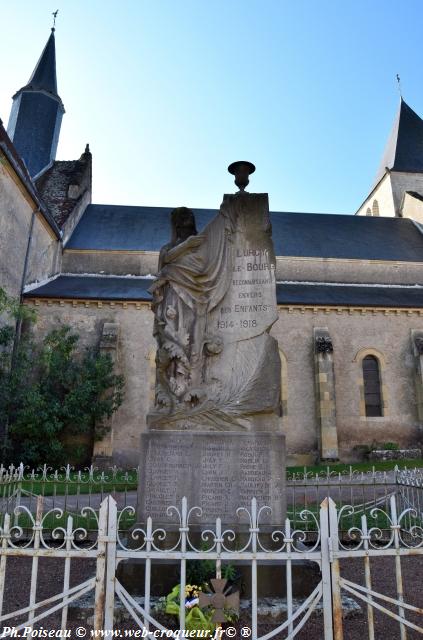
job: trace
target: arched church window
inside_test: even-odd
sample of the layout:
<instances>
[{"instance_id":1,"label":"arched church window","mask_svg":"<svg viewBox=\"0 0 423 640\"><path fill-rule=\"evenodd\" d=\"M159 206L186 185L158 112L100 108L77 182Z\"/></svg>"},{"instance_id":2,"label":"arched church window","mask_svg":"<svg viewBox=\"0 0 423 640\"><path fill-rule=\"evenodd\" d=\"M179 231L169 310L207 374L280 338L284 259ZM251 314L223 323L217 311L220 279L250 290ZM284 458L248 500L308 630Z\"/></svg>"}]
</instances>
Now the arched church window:
<instances>
[{"instance_id":1,"label":"arched church window","mask_svg":"<svg viewBox=\"0 0 423 640\"><path fill-rule=\"evenodd\" d=\"M370 207L368 207L366 211L366 216L371 216L372 214Z\"/></svg>"},{"instance_id":2,"label":"arched church window","mask_svg":"<svg viewBox=\"0 0 423 640\"><path fill-rule=\"evenodd\" d=\"M379 207L378 202L376 199L373 201L372 208L372 215L375 216L379 216Z\"/></svg>"},{"instance_id":3,"label":"arched church window","mask_svg":"<svg viewBox=\"0 0 423 640\"><path fill-rule=\"evenodd\" d=\"M380 371L378 359L372 355L368 355L362 360L364 388L364 393L365 413L366 417L378 417L382 416L382 399L381 392Z\"/></svg>"}]
</instances>

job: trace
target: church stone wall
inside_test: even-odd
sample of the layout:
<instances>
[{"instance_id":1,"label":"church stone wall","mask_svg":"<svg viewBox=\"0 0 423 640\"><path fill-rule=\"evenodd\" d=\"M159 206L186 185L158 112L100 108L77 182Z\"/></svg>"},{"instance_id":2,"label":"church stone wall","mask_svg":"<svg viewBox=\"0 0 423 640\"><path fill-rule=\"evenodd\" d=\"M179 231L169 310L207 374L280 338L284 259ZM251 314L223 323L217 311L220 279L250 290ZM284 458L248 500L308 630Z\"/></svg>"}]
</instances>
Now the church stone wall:
<instances>
[{"instance_id":1,"label":"church stone wall","mask_svg":"<svg viewBox=\"0 0 423 640\"><path fill-rule=\"evenodd\" d=\"M413 284L417 282L423 282L423 268L421 263L375 261L308 258L284 257L278 256L276 266L276 276L278 281L302 281L325 282L362 283ZM135 252L131 253L115 252L87 252L64 250L61 270L65 273L100 273L108 275L156 275L158 264L158 252Z\"/></svg>"},{"instance_id":2,"label":"church stone wall","mask_svg":"<svg viewBox=\"0 0 423 640\"><path fill-rule=\"evenodd\" d=\"M418 193L423 194L423 174L417 173L393 172L391 175L392 187L395 209L399 215L404 193L407 191L417 192Z\"/></svg>"},{"instance_id":3,"label":"church stone wall","mask_svg":"<svg viewBox=\"0 0 423 640\"><path fill-rule=\"evenodd\" d=\"M62 269L64 273L99 273L109 275L140 275L157 274L159 252L136 251L132 252L118 251L98 251L66 250L65 248L63 255L63 265Z\"/></svg>"},{"instance_id":4,"label":"church stone wall","mask_svg":"<svg viewBox=\"0 0 423 640\"><path fill-rule=\"evenodd\" d=\"M11 176L5 165L0 162L0 192L1 196L0 219L0 286L4 288L9 295L18 297L20 293L29 232L32 214L32 208L30 203Z\"/></svg>"},{"instance_id":5,"label":"church stone wall","mask_svg":"<svg viewBox=\"0 0 423 640\"><path fill-rule=\"evenodd\" d=\"M345 283L410 284L423 283L423 263L403 262L371 261L351 259L327 259L309 258L277 257L276 275L278 281L329 282Z\"/></svg>"},{"instance_id":6,"label":"church stone wall","mask_svg":"<svg viewBox=\"0 0 423 640\"><path fill-rule=\"evenodd\" d=\"M60 243L54 235L46 229L46 225L37 214L34 221L28 263L28 268L26 278L26 284L44 280L60 272L61 264L61 248Z\"/></svg>"},{"instance_id":7,"label":"church stone wall","mask_svg":"<svg viewBox=\"0 0 423 640\"><path fill-rule=\"evenodd\" d=\"M301 281L324 282L362 283L413 284L423 281L423 267L421 263L403 262L399 263L382 261L370 261L347 259L285 257L277 256L276 269L276 276L278 281ZM158 266L158 252L137 252L83 251L64 249L61 268L63 273L93 273L111 275L156 275Z\"/></svg>"},{"instance_id":8,"label":"church stone wall","mask_svg":"<svg viewBox=\"0 0 423 640\"><path fill-rule=\"evenodd\" d=\"M388 171L382 180L376 188L363 203L358 210L356 215L365 215L369 207L372 211L374 200L378 202L379 215L385 217L392 217L399 216L404 194L407 190L423 194L423 174L419 173ZM405 217L413 217L408 215Z\"/></svg>"},{"instance_id":9,"label":"church stone wall","mask_svg":"<svg viewBox=\"0 0 423 640\"><path fill-rule=\"evenodd\" d=\"M38 208L19 180L5 162L0 164L0 193L1 197L0 220L0 285L12 296L18 298L20 294L33 212ZM56 273L60 270L60 260L61 254L60 243L40 213L37 213L34 218L26 277L26 283L43 280Z\"/></svg>"},{"instance_id":10,"label":"church stone wall","mask_svg":"<svg viewBox=\"0 0 423 640\"><path fill-rule=\"evenodd\" d=\"M375 311L369 310L345 311L306 310L281 308L279 320L272 330L287 361L287 415L283 420L286 433L287 450L291 454L317 453L316 404L313 383L313 367L314 351L313 328L326 327L333 342L333 355L335 378L335 405L340 459L347 461L357 458L356 445L370 445L375 441L383 443L390 441L406 446L418 443L421 435L417 414L414 380L414 363L410 333L411 329L423 329L423 313L403 311ZM385 406L384 416L379 418L365 418L362 391L363 381L360 354L364 349L380 358L383 398Z\"/></svg>"},{"instance_id":11,"label":"church stone wall","mask_svg":"<svg viewBox=\"0 0 423 640\"><path fill-rule=\"evenodd\" d=\"M91 202L91 184L90 182L87 189L85 190L77 201L75 206L71 214L64 224L62 229L63 233L63 245L68 241L82 216L86 208Z\"/></svg>"},{"instance_id":12,"label":"church stone wall","mask_svg":"<svg viewBox=\"0 0 423 640\"><path fill-rule=\"evenodd\" d=\"M419 223L422 234L423 232L423 200L406 193L404 197L402 208L402 216L405 218L409 218Z\"/></svg>"},{"instance_id":13,"label":"church stone wall","mask_svg":"<svg viewBox=\"0 0 423 640\"><path fill-rule=\"evenodd\" d=\"M391 182L391 178L392 174L388 172L374 190L370 194L357 211L356 215L366 215L369 207L371 211L375 200L378 202L379 215L385 217L396 217L393 193L393 188Z\"/></svg>"},{"instance_id":14,"label":"church stone wall","mask_svg":"<svg viewBox=\"0 0 423 640\"><path fill-rule=\"evenodd\" d=\"M35 329L36 338L40 340L50 331L60 325L69 325L80 336L79 349L89 346L99 345L105 323L119 324L118 356L119 370L125 376L125 400L115 415L113 422L114 462L120 466L131 467L138 466L140 433L143 428L142 420L149 406L151 391L151 363L154 363L155 343L152 335L153 327L153 317L148 304L128 303L125 309L121 304L95 302L89 303L68 301L64 302L30 301L28 303L35 308L38 318Z\"/></svg>"},{"instance_id":15,"label":"church stone wall","mask_svg":"<svg viewBox=\"0 0 423 640\"><path fill-rule=\"evenodd\" d=\"M322 309L279 308L279 319L272 329L272 333L278 340L283 362L282 381L282 397L284 412L282 425L287 437L288 463L312 463L318 455L318 418L316 410L314 328L326 328L333 343L334 382L336 420L340 459L347 461L357 458L356 446L392 441L404 446L420 444L421 426L418 421L415 391L415 368L411 340L411 330L423 331L423 311L326 310ZM154 383L154 360L156 345L152 336L153 316L147 303L127 303L125 308L119 303L68 301L39 301L35 306L38 315L37 334L39 338L58 324L69 324L81 337L80 346L99 344L104 322L110 322L119 324L119 366L126 379L125 399L113 422L114 462L119 465L130 467L138 464L139 436L144 427L143 420L151 402ZM363 382L361 364L362 353L373 353L380 359L384 408L383 418L366 418L363 409Z\"/></svg>"}]
</instances>

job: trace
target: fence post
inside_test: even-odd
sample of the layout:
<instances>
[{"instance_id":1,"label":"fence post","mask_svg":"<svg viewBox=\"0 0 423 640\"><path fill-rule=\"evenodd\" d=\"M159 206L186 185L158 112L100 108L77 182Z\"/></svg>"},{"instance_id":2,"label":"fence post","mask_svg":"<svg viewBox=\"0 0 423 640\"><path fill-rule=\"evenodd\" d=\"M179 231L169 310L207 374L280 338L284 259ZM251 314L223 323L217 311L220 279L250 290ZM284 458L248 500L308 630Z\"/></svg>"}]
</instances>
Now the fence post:
<instances>
[{"instance_id":1,"label":"fence post","mask_svg":"<svg viewBox=\"0 0 423 640\"><path fill-rule=\"evenodd\" d=\"M151 580L151 560L150 553L152 549L153 536L152 534L153 528L152 519L149 515L147 519L146 534L146 552L147 552L145 564L144 596L144 610L147 615L150 615L150 602ZM148 619L144 616L144 626L147 631L149 631L149 626L150 624Z\"/></svg>"},{"instance_id":2,"label":"fence post","mask_svg":"<svg viewBox=\"0 0 423 640\"><path fill-rule=\"evenodd\" d=\"M180 532L181 550L180 579L180 605L179 616L180 630L185 629L185 598L186 576L186 548L187 534L189 530L187 524L187 499L184 495L182 499L181 514L181 525L179 529Z\"/></svg>"},{"instance_id":3,"label":"fence post","mask_svg":"<svg viewBox=\"0 0 423 640\"><path fill-rule=\"evenodd\" d=\"M108 523L107 532L106 563L105 604L104 627L105 632L110 635L113 629L114 617L115 580L116 568L117 523L117 507L115 499L110 495L106 498L108 505Z\"/></svg>"},{"instance_id":4,"label":"fence post","mask_svg":"<svg viewBox=\"0 0 423 640\"><path fill-rule=\"evenodd\" d=\"M400 603L404 602L404 594L402 574L401 563L399 531L401 527L398 518L395 496L391 496L390 504L391 518L392 523L391 528L393 533L395 552L395 566L396 584L398 600ZM407 631L405 625L400 621L400 634L401 640L406 640L407 636ZM399 605L398 610L398 614L401 619L405 619L405 612L403 607Z\"/></svg>"},{"instance_id":5,"label":"fence post","mask_svg":"<svg viewBox=\"0 0 423 640\"><path fill-rule=\"evenodd\" d=\"M370 537L368 531L367 516L363 514L361 517L361 527L363 544L363 548L366 553L364 557L365 580L366 589L371 590L372 586L371 575L370 558L368 554ZM367 614L368 624L369 640L375 640L374 627L374 613L373 606L368 603L367 606ZM369 593L369 600L372 601L372 597Z\"/></svg>"},{"instance_id":6,"label":"fence post","mask_svg":"<svg viewBox=\"0 0 423 640\"><path fill-rule=\"evenodd\" d=\"M96 569L95 596L94 617L94 631L101 631L103 628L104 613L105 595L106 557L105 557L107 545L108 505L107 499L104 499L100 506L98 524L98 551Z\"/></svg>"},{"instance_id":7,"label":"fence post","mask_svg":"<svg viewBox=\"0 0 423 640\"><path fill-rule=\"evenodd\" d=\"M22 485L24 478L24 466L22 462L21 462L18 468L17 481L17 486L15 500L15 506L16 514L14 520L14 526L18 526L18 520L19 518L18 513L18 509L21 503L22 489Z\"/></svg>"},{"instance_id":8,"label":"fence post","mask_svg":"<svg viewBox=\"0 0 423 640\"><path fill-rule=\"evenodd\" d=\"M320 509L320 522L321 544L321 562L322 584L323 611L324 625L324 640L333 640L333 629L332 606L331 583L330 558L329 554L330 548L329 524L328 511L328 504L329 498L325 498L321 504Z\"/></svg>"},{"instance_id":9,"label":"fence post","mask_svg":"<svg viewBox=\"0 0 423 640\"><path fill-rule=\"evenodd\" d=\"M330 567L331 579L332 597L334 640L343 640L342 597L341 599L340 576L340 560L332 555ZM331 554L339 551L339 544L338 521L336 503L330 498L328 499L329 517L329 529L331 544Z\"/></svg>"},{"instance_id":10,"label":"fence post","mask_svg":"<svg viewBox=\"0 0 423 640\"><path fill-rule=\"evenodd\" d=\"M38 574L38 567L39 557L34 553L32 560L31 580L30 587L29 611L28 620L30 627L35 615L35 609ZM35 552L39 550L41 537L43 518L44 500L42 496L38 496L37 503L35 521L33 526L34 536L33 548Z\"/></svg>"}]
</instances>

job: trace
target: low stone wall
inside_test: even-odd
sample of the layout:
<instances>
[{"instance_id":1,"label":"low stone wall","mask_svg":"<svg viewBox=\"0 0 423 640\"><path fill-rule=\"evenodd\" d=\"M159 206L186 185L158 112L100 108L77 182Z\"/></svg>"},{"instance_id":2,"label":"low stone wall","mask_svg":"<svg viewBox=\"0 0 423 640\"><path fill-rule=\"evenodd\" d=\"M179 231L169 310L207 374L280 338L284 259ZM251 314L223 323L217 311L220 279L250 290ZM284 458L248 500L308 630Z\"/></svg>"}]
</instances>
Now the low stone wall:
<instances>
[{"instance_id":1,"label":"low stone wall","mask_svg":"<svg viewBox=\"0 0 423 640\"><path fill-rule=\"evenodd\" d=\"M371 451L368 455L369 460L377 461L394 460L413 459L417 459L422 457L422 453L420 449L416 448L411 449L384 450L375 450Z\"/></svg>"}]
</instances>

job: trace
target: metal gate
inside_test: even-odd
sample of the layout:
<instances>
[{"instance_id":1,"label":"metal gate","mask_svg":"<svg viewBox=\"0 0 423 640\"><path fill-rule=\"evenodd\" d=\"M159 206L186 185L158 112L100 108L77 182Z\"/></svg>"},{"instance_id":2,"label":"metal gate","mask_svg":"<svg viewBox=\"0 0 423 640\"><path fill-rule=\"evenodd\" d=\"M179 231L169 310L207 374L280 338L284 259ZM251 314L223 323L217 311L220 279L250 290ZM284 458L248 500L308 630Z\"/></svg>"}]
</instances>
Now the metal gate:
<instances>
[{"instance_id":1,"label":"metal gate","mask_svg":"<svg viewBox=\"0 0 423 640\"><path fill-rule=\"evenodd\" d=\"M127 515L134 512L132 506L118 512L115 500L110 496L104 499L98 512L89 507L83 510L83 516L96 523L96 537L91 539L87 527L75 526L72 515L67 517L65 526L46 529L48 518L65 516L59 508L43 513L43 500L39 497L35 519L24 505L14 517L26 518L26 527L22 526L22 519L12 526L9 513L5 516L1 534L0 563L0 622L4 627L2 637L10 636L23 627L32 627L55 612L61 611L61 629L67 629L69 605L90 591L94 591L93 628L105 636L113 634L116 600L120 601L145 637L157 631L168 637L171 632L159 622L151 604L151 570L154 563L165 560L178 563L180 570L180 593L185 594L187 561L208 559L215 563L217 578L221 575L222 563L242 561L251 567L251 637L255 640L267 640L277 635L292 640L303 629L318 606L323 609L323 636L325 640L343 640L342 597L344 593L363 603L367 612L367 638L375 639L374 610L389 616L399 625L401 640L407 638L407 629L423 634L423 626L414 619L423 613L422 608L405 603L401 562L404 556L421 556L423 552L422 516L409 507L397 515L396 496L391 496L389 512L376 507L370 514L377 526L370 526L367 515L362 516L358 526L350 526L347 538L338 532L345 529L345 516L355 516L353 507L343 506L339 511L331 498L325 498L318 511L304 510L301 514L302 527L295 526L287 519L281 529L271 529L261 523L269 507L259 506L254 498L248 508L238 508L237 515L246 532L241 546L235 529L225 529L219 517L201 534L201 545L194 534L199 507L188 508L185 497L179 507L169 507L168 513L175 517L175 527L169 527L169 531L154 527L150 517L144 526L123 532L122 523ZM287 612L287 619L260 637L258 631L258 603L257 587L261 563L269 560L286 565L285 583ZM3 596L5 591L7 562L10 557L31 558L29 602L27 606L3 613ZM64 558L63 587L59 593L42 601L37 600L38 562L41 557ZM322 579L300 605L293 600L292 563L298 560L308 560L318 563ZM129 559L141 560L145 565L144 596L142 604L133 597L117 579L118 564ZM371 560L375 557L394 557L397 598L372 590ZM89 579L70 587L71 562L90 558L95 561L95 572ZM342 563L354 558L362 559L364 568L364 583L354 582L343 576ZM180 597L179 628L185 629L185 599ZM19 622L14 631L6 628L17 618ZM174 537L169 545L170 530Z\"/></svg>"},{"instance_id":2,"label":"metal gate","mask_svg":"<svg viewBox=\"0 0 423 640\"><path fill-rule=\"evenodd\" d=\"M404 597L404 584L402 566L402 559L406 557L423 557L423 541L422 514L412 507L408 507L398 514L396 497L391 495L388 510L376 507L369 513L374 522L369 524L367 515L362 515L360 525L349 529L347 540L341 540L339 534L339 522L342 517L342 512L348 510L347 506L338 512L333 501L329 501L330 558L334 631L334 640L344 640L341 595L346 592L365 605L367 613L368 640L375 640L375 609L398 623L401 640L407 640L407 628L423 634L422 621L417 619L423 615L423 608L406 603ZM391 597L372 588L372 562L374 558L392 558L394 562L396 597ZM364 584L351 581L342 576L340 561L354 558L363 558ZM415 588L420 591L417 570ZM415 622L406 619L410 614L414 614ZM380 520L387 527L382 530ZM423 602L423 594L419 600Z\"/></svg>"}]
</instances>

